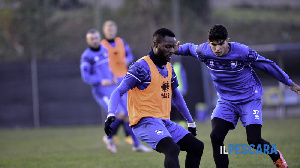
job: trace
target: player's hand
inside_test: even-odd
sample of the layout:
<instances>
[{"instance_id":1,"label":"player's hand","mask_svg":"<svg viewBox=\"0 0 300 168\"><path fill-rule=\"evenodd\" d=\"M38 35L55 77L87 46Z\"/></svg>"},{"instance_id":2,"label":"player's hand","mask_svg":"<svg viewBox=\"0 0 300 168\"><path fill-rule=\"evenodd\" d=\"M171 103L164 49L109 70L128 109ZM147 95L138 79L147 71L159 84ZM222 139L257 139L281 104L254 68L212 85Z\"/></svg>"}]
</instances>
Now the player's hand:
<instances>
[{"instance_id":1,"label":"player's hand","mask_svg":"<svg viewBox=\"0 0 300 168\"><path fill-rule=\"evenodd\" d=\"M188 131L191 132L192 135L196 136L197 134L196 126L195 122L191 123L188 123Z\"/></svg>"},{"instance_id":2,"label":"player's hand","mask_svg":"<svg viewBox=\"0 0 300 168\"><path fill-rule=\"evenodd\" d=\"M105 125L104 130L107 136L109 136L110 135L112 130L113 130L110 125L115 121L116 117L113 115L109 115L105 121Z\"/></svg>"},{"instance_id":3,"label":"player's hand","mask_svg":"<svg viewBox=\"0 0 300 168\"><path fill-rule=\"evenodd\" d=\"M111 81L107 79L103 79L101 82L101 85L104 86L108 86L112 84L112 82Z\"/></svg>"},{"instance_id":4,"label":"player's hand","mask_svg":"<svg viewBox=\"0 0 300 168\"><path fill-rule=\"evenodd\" d=\"M299 95L300 95L300 86L299 86L293 82L289 87L291 90L295 92Z\"/></svg>"},{"instance_id":5,"label":"player's hand","mask_svg":"<svg viewBox=\"0 0 300 168\"><path fill-rule=\"evenodd\" d=\"M178 41L174 48L174 53L172 54L176 54L177 53L179 49L180 41Z\"/></svg>"}]
</instances>

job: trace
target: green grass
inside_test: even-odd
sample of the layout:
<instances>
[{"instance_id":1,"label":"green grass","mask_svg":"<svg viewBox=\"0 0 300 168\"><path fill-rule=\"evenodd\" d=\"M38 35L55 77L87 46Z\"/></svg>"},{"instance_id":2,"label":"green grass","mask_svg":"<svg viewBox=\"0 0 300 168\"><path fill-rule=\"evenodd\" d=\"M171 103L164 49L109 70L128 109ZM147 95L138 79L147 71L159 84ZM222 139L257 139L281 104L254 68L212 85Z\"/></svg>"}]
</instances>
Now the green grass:
<instances>
[{"instance_id":1,"label":"green grass","mask_svg":"<svg viewBox=\"0 0 300 168\"><path fill-rule=\"evenodd\" d=\"M113 168L126 167L135 168L142 167L144 168L163 167L163 155L156 152L148 153L133 153L129 145L123 144L118 147L118 154L113 154L107 151L105 146L101 140L104 134L102 126L89 126L87 127L73 127L55 128L29 129L8 129L0 130L0 168L7 168L97 168ZM277 149L281 150L290 167L295 168L300 167L300 136L299 132L300 126L300 118L295 119L275 120L266 120L264 123L262 133L263 138L276 145ZM265 155L241 155L229 154L230 163L230 167L236 168L237 167L250 168L254 167L259 168L265 168L274 167L270 158ZM210 123L197 123L198 135L197 137L205 143L205 148L200 167L210 168L214 167L214 164L209 136L211 129ZM235 130L230 131L225 141L225 145L232 144L242 144L247 143L245 130L240 123ZM180 158L181 167L184 167L184 161L185 153L181 151ZM121 134L119 139L123 139L123 134Z\"/></svg>"}]
</instances>

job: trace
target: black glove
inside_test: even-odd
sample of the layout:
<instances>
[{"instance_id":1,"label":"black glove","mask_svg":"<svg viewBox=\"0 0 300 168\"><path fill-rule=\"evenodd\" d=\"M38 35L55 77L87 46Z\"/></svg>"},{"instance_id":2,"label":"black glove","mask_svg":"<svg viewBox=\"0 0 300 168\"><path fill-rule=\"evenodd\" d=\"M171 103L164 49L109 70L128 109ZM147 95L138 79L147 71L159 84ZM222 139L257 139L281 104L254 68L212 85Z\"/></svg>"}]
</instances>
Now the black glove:
<instances>
[{"instance_id":1,"label":"black glove","mask_svg":"<svg viewBox=\"0 0 300 168\"><path fill-rule=\"evenodd\" d=\"M196 126L195 122L191 123L188 123L188 131L191 132L192 135L196 136L197 134Z\"/></svg>"},{"instance_id":2,"label":"black glove","mask_svg":"<svg viewBox=\"0 0 300 168\"><path fill-rule=\"evenodd\" d=\"M116 119L114 115L110 116L109 115L105 121L105 125L104 130L107 136L109 136L110 135L112 130L113 130L110 125L112 125L110 124L116 120L114 119Z\"/></svg>"}]
</instances>

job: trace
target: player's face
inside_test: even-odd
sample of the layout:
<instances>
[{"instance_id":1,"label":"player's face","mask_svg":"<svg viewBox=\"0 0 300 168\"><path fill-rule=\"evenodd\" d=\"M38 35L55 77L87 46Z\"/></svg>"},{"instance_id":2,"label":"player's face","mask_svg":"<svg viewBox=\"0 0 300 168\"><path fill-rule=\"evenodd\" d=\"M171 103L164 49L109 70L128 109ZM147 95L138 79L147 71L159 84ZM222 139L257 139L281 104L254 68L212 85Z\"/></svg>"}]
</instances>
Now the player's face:
<instances>
[{"instance_id":1,"label":"player's face","mask_svg":"<svg viewBox=\"0 0 300 168\"><path fill-rule=\"evenodd\" d=\"M154 53L161 61L168 62L171 60L171 57L174 52L174 48L176 44L176 40L175 37L165 36L164 40L163 40L159 43L155 43L153 49Z\"/></svg>"},{"instance_id":2,"label":"player's face","mask_svg":"<svg viewBox=\"0 0 300 168\"><path fill-rule=\"evenodd\" d=\"M229 43L228 45L229 39L229 38L225 40L213 41L208 41L212 50L213 51L215 55L219 57L224 55L228 53L229 49Z\"/></svg>"},{"instance_id":3,"label":"player's face","mask_svg":"<svg viewBox=\"0 0 300 168\"><path fill-rule=\"evenodd\" d=\"M100 34L98 33L88 33L86 36L87 43L90 47L94 48L98 48L100 44Z\"/></svg>"},{"instance_id":4,"label":"player's face","mask_svg":"<svg viewBox=\"0 0 300 168\"><path fill-rule=\"evenodd\" d=\"M112 23L109 23L105 25L103 29L103 32L106 39L114 39L116 37L117 31L117 27L116 25Z\"/></svg>"}]
</instances>

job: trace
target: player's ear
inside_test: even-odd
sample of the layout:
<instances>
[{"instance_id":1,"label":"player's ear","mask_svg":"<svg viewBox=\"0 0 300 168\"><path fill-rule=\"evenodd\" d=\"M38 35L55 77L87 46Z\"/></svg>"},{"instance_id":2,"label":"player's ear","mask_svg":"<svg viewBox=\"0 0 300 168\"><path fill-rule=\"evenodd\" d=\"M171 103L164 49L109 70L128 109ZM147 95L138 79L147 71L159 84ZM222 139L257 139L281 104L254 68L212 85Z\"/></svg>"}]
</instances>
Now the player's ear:
<instances>
[{"instance_id":1,"label":"player's ear","mask_svg":"<svg viewBox=\"0 0 300 168\"><path fill-rule=\"evenodd\" d=\"M230 38L227 38L227 42L230 42Z\"/></svg>"},{"instance_id":2,"label":"player's ear","mask_svg":"<svg viewBox=\"0 0 300 168\"><path fill-rule=\"evenodd\" d=\"M158 47L158 43L155 41L153 41L153 47L156 48Z\"/></svg>"},{"instance_id":3,"label":"player's ear","mask_svg":"<svg viewBox=\"0 0 300 168\"><path fill-rule=\"evenodd\" d=\"M208 38L207 42L210 43L209 39Z\"/></svg>"}]
</instances>

